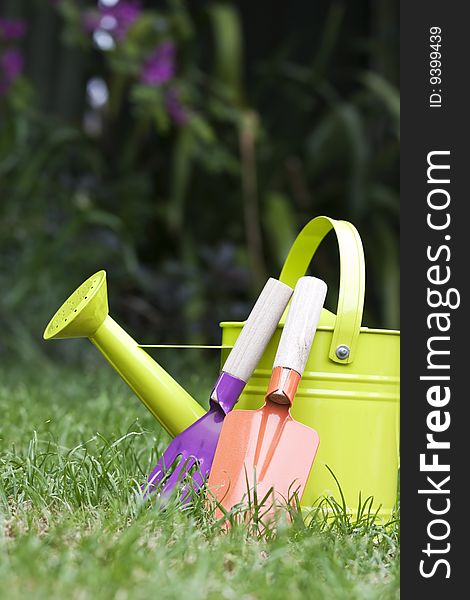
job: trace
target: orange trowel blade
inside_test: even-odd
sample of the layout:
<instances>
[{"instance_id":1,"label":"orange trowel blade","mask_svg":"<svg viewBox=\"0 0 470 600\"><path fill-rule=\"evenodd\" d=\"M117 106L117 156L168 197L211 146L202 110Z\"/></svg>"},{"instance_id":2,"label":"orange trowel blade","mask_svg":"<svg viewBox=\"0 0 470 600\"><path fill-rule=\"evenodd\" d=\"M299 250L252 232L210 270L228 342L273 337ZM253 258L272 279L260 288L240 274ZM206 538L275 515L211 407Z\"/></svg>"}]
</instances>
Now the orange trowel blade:
<instances>
[{"instance_id":1,"label":"orange trowel blade","mask_svg":"<svg viewBox=\"0 0 470 600\"><path fill-rule=\"evenodd\" d=\"M238 410L231 413L225 418L208 483L209 490L227 511L239 503L246 505L253 496L256 486L256 493L259 503L272 489L274 494L268 502L286 506L296 494L301 499L319 444L319 437L316 431L296 421L291 417L289 405L280 405L268 400L264 406L257 410Z\"/></svg>"}]
</instances>

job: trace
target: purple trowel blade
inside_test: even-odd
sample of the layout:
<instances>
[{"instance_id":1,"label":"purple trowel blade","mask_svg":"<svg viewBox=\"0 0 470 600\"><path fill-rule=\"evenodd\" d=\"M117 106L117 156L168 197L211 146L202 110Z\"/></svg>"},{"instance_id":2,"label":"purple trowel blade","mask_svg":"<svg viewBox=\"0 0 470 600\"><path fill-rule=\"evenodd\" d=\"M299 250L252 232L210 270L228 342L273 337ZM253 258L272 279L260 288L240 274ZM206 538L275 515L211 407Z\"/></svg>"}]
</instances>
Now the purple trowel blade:
<instances>
[{"instance_id":1,"label":"purple trowel blade","mask_svg":"<svg viewBox=\"0 0 470 600\"><path fill-rule=\"evenodd\" d=\"M221 373L210 397L218 399L210 401L210 408L207 413L175 438L171 443L149 476L146 484L143 489L145 496L156 493L162 497L168 497L176 486L181 483L185 476L194 466L198 470L198 477L193 477L195 484L194 488L198 489L209 474L212 464L225 415L231 410L236 403L246 383L226 373ZM166 481L164 479L178 458L181 460ZM184 494L186 499L190 498L188 494Z\"/></svg>"}]
</instances>

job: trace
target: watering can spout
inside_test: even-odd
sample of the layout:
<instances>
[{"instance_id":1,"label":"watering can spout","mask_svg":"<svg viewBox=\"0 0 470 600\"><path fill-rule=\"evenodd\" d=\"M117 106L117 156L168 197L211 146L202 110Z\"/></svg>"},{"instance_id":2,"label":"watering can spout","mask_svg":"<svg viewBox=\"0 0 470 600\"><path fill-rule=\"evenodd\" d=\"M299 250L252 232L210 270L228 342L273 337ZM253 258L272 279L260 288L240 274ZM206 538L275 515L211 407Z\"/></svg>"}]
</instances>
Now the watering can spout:
<instances>
[{"instance_id":1,"label":"watering can spout","mask_svg":"<svg viewBox=\"0 0 470 600\"><path fill-rule=\"evenodd\" d=\"M106 280L106 272L102 270L91 276L68 298L51 319L44 332L43 336L45 340L62 338L87 337L103 355L171 436L176 436L203 415L204 410L186 391L127 334L109 315Z\"/></svg>"}]
</instances>

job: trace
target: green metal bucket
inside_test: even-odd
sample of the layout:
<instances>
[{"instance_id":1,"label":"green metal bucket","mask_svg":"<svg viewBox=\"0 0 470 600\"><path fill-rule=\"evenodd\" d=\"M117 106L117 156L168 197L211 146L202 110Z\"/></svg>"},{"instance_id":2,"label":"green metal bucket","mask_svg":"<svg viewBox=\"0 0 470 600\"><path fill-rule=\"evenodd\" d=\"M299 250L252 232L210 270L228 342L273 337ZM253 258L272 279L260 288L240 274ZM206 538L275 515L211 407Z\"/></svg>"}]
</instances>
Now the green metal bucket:
<instances>
[{"instance_id":1,"label":"green metal bucket","mask_svg":"<svg viewBox=\"0 0 470 600\"><path fill-rule=\"evenodd\" d=\"M335 231L339 247L340 263L340 284L337 314L323 311L306 368L297 393L292 412L294 418L316 430L320 436L320 447L302 499L302 504L307 507L317 505L326 496L332 496L342 505L341 495L332 473L338 481L347 506L352 514L356 514L360 503L373 496L373 507L384 520L390 516L396 503L399 460L399 331L372 329L361 326L364 298L365 265L362 245L358 232L351 223L320 216L309 222L300 233L291 248L279 279L292 286L305 273L318 246L331 230ZM282 321L238 403L236 408L259 408L263 403L282 327ZM239 322L222 322L222 345L232 347L243 325ZM222 364L230 350L225 349L222 356Z\"/></svg>"}]
</instances>

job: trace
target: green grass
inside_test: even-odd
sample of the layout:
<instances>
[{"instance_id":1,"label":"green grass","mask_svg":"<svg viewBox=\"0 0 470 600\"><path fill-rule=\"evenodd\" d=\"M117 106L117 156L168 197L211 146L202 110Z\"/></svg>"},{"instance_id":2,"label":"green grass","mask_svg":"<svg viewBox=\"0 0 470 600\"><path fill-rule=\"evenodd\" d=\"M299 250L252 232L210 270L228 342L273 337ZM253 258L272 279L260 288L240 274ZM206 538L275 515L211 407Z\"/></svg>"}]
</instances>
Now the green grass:
<instances>
[{"instance_id":1,"label":"green grass","mask_svg":"<svg viewBox=\"0 0 470 600\"><path fill-rule=\"evenodd\" d=\"M0 372L0 598L140 599L221 598L232 599L278 598L349 599L384 599L399 598L399 568L398 523L383 527L372 524L366 517L354 523L337 507L336 519L328 523L321 519L307 522L295 514L291 524L282 519L262 536L251 534L245 526L235 526L227 533L201 505L183 513L174 502L163 511L141 502L137 491L169 439L125 385L97 358L98 366L79 369L46 367L26 372L17 368ZM185 384L202 398L208 392L210 379L197 374L185 377Z\"/></svg>"}]
</instances>

